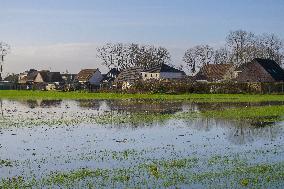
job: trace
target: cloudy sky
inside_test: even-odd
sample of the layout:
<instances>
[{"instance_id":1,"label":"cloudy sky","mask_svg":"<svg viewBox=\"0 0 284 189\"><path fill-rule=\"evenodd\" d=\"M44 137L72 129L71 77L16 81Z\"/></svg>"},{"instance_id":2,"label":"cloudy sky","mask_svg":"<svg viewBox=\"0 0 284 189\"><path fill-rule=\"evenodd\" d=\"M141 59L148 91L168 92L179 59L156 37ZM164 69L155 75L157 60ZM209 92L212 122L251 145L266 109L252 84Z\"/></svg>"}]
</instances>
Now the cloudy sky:
<instances>
[{"instance_id":1,"label":"cloudy sky","mask_svg":"<svg viewBox=\"0 0 284 189\"><path fill-rule=\"evenodd\" d=\"M278 0L162 0L0 0L0 41L4 41L10 44L12 48L11 54L7 56L5 66L6 72L20 72L30 68L58 70L62 72L66 70L76 73L83 68L94 68L98 67L105 71L107 70L100 66L100 62L96 57L96 47L108 42L134 42L144 44L162 45L170 50L174 64L180 64L184 51L192 46L205 43L215 46L221 46L225 41L225 37L229 31L240 29L251 31L259 34L267 32L276 34L284 39L284 0Z\"/></svg>"}]
</instances>

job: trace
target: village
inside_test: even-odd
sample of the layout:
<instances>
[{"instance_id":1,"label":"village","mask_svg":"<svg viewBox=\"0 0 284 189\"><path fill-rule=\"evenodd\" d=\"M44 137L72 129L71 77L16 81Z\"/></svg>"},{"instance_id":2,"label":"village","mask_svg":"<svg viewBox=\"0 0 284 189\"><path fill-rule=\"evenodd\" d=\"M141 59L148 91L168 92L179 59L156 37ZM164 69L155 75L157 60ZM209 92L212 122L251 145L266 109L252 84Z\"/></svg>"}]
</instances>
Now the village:
<instances>
[{"instance_id":1,"label":"village","mask_svg":"<svg viewBox=\"0 0 284 189\"><path fill-rule=\"evenodd\" d=\"M132 67L121 70L121 71L116 68L112 68L106 73L102 73L98 68L84 69L75 74L55 72L47 70L41 70L31 69L22 73L11 75L5 78L0 89L36 90L48 90L73 91L77 90L98 91L102 90L113 91L117 90L126 91L130 89L138 84L142 85L146 85L152 82L157 84L157 82L170 85L176 83L199 83L208 84L233 83L242 85L251 83L258 84L264 83L271 85L276 83L281 84L282 87L280 92L283 92L284 71L274 60L256 58L252 61L237 67L233 64L207 64L200 68L199 72L192 76L188 76L184 71L163 63L158 65L150 66L144 68L140 67Z\"/></svg>"}]
</instances>

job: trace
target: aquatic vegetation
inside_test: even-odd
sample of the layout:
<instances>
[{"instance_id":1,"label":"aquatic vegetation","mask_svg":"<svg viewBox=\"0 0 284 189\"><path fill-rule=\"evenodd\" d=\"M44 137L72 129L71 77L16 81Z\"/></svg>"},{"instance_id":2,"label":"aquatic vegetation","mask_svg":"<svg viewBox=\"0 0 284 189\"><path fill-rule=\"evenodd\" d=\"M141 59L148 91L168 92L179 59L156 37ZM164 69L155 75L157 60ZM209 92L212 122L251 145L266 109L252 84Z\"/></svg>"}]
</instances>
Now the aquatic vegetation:
<instances>
[{"instance_id":1,"label":"aquatic vegetation","mask_svg":"<svg viewBox=\"0 0 284 189\"><path fill-rule=\"evenodd\" d=\"M206 117L219 118L225 119L242 120L248 120L254 122L274 122L283 121L284 119L284 106L265 106L261 107L246 107L242 108L228 109L220 111L216 110L212 111L208 111L202 112L202 115Z\"/></svg>"},{"instance_id":2,"label":"aquatic vegetation","mask_svg":"<svg viewBox=\"0 0 284 189\"><path fill-rule=\"evenodd\" d=\"M247 166L239 166L220 171L210 172L193 171L199 166L199 160L195 158L161 161L124 168L104 169L90 169L86 168L65 172L55 172L46 177L40 179L30 178L32 179L27 179L20 177L15 177L11 179L3 179L0 183L0 187L3 188L10 186L16 186L20 188L33 186L33 188L45 188L54 187L75 188L79 187L84 188L88 186L103 188L132 187L136 187L149 186L157 188L168 187L178 187L185 184L189 186L196 184L210 188L221 187L249 187L260 188L278 187L283 186L284 174L284 162L272 164L262 164Z\"/></svg>"},{"instance_id":3,"label":"aquatic vegetation","mask_svg":"<svg viewBox=\"0 0 284 189\"><path fill-rule=\"evenodd\" d=\"M9 160L1 160L0 158L0 168L3 167L12 167L13 166L13 162Z\"/></svg>"}]
</instances>

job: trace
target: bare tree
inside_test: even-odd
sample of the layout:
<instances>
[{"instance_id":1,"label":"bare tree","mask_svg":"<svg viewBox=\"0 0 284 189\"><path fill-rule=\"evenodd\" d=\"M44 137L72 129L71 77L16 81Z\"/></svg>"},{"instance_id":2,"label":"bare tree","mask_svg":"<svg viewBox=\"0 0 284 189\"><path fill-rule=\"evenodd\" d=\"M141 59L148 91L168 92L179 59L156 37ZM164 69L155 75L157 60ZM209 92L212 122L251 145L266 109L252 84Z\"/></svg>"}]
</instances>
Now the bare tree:
<instances>
[{"instance_id":1,"label":"bare tree","mask_svg":"<svg viewBox=\"0 0 284 189\"><path fill-rule=\"evenodd\" d=\"M255 48L251 48L256 45L255 44L256 39L254 34L253 33L242 30L236 30L238 31L233 31L228 34L226 41L227 39L227 45L232 54L231 61L232 59L232 62L238 65L250 61L252 55L250 51Z\"/></svg>"},{"instance_id":2,"label":"bare tree","mask_svg":"<svg viewBox=\"0 0 284 189\"><path fill-rule=\"evenodd\" d=\"M0 79L2 80L3 65L4 61L4 57L8 54L10 53L10 47L7 43L1 42L0 43Z\"/></svg>"},{"instance_id":3,"label":"bare tree","mask_svg":"<svg viewBox=\"0 0 284 189\"><path fill-rule=\"evenodd\" d=\"M196 69L199 68L203 66L214 62L213 60L214 50L213 48L208 45L200 45L196 46L187 50L184 55L183 60L187 65L190 69L192 73L194 73L198 70Z\"/></svg>"},{"instance_id":4,"label":"bare tree","mask_svg":"<svg viewBox=\"0 0 284 189\"><path fill-rule=\"evenodd\" d=\"M214 64L224 64L231 63L231 55L227 48L223 47L221 48L220 48L214 51Z\"/></svg>"},{"instance_id":5,"label":"bare tree","mask_svg":"<svg viewBox=\"0 0 284 189\"><path fill-rule=\"evenodd\" d=\"M111 44L109 43L104 46L97 49L98 53L98 57L102 60L102 64L110 68L114 67L120 69L125 69L125 68L138 66L139 67L148 67L165 63L169 63L171 59L169 51L165 48L161 47L150 46L135 44L121 44L123 43Z\"/></svg>"},{"instance_id":6,"label":"bare tree","mask_svg":"<svg viewBox=\"0 0 284 189\"><path fill-rule=\"evenodd\" d=\"M275 61L279 64L281 65L283 61L284 57L283 51L284 47L283 41L280 38L274 34L264 34L260 36L259 37L259 56L262 56L260 57L271 59Z\"/></svg>"}]
</instances>

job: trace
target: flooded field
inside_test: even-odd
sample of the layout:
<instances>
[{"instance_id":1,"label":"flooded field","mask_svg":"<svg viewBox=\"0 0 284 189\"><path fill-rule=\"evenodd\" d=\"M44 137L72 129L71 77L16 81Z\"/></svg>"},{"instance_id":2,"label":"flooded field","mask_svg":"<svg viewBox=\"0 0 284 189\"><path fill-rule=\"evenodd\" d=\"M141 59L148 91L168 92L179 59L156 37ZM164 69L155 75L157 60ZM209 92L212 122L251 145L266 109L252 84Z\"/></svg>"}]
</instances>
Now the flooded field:
<instances>
[{"instance_id":1,"label":"flooded field","mask_svg":"<svg viewBox=\"0 0 284 189\"><path fill-rule=\"evenodd\" d=\"M19 101L1 100L0 136L0 188L137 188L252 188L284 188L284 112L282 113L284 102L232 103L234 102L216 103L204 102L196 103L184 101L135 100L31 100ZM245 111L250 112L260 112L257 117L252 113L248 120L241 114ZM239 116L229 114L239 112Z\"/></svg>"}]
</instances>

